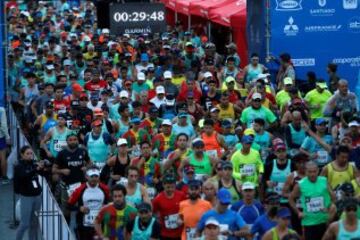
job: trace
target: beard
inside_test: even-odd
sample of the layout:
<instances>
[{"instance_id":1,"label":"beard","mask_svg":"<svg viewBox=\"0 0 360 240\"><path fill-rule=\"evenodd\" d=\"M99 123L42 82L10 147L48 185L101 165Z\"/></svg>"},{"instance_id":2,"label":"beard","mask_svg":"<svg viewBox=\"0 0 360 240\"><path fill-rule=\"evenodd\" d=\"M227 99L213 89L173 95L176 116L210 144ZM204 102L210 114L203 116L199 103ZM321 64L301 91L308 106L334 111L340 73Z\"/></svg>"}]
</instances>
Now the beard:
<instances>
[{"instance_id":1,"label":"beard","mask_svg":"<svg viewBox=\"0 0 360 240\"><path fill-rule=\"evenodd\" d=\"M77 148L78 147L78 143L74 144L68 144L68 147L73 150Z\"/></svg>"},{"instance_id":2,"label":"beard","mask_svg":"<svg viewBox=\"0 0 360 240\"><path fill-rule=\"evenodd\" d=\"M189 199L191 200L195 200L199 198L199 194L189 194Z\"/></svg>"}]
</instances>

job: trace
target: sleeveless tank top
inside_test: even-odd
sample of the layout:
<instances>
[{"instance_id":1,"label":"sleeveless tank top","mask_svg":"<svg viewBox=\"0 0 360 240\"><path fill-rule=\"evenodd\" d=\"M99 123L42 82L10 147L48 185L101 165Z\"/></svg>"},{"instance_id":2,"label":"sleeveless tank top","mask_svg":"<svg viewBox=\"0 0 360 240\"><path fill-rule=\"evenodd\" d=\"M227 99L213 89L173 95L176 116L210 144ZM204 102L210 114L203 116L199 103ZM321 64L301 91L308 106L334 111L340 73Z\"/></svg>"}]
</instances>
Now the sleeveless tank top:
<instances>
[{"instance_id":1,"label":"sleeveless tank top","mask_svg":"<svg viewBox=\"0 0 360 240\"><path fill-rule=\"evenodd\" d=\"M153 225L155 221L155 218L153 217L152 216L150 224L147 227L146 229L142 230L139 227L139 217L138 215L135 219L135 221L131 238L131 240L146 240L150 239L152 233Z\"/></svg>"},{"instance_id":2,"label":"sleeveless tank top","mask_svg":"<svg viewBox=\"0 0 360 240\"><path fill-rule=\"evenodd\" d=\"M66 138L70 131L69 129L65 127L63 132L61 134L58 130L57 127L53 127L53 132L52 137L50 141L50 151L53 156L56 157L61 150L66 146L67 146Z\"/></svg>"},{"instance_id":3,"label":"sleeveless tank top","mask_svg":"<svg viewBox=\"0 0 360 240\"><path fill-rule=\"evenodd\" d=\"M126 202L129 204L130 204L135 207L141 203L142 201L141 185L142 184L138 183L137 182L135 192L131 195L127 194L125 198L126 198Z\"/></svg>"},{"instance_id":4,"label":"sleeveless tank top","mask_svg":"<svg viewBox=\"0 0 360 240\"><path fill-rule=\"evenodd\" d=\"M248 71L246 78L246 82L248 83L255 79L261 72L262 74L262 66L263 65L259 64L255 67L254 68L252 64L249 64Z\"/></svg>"},{"instance_id":5,"label":"sleeveless tank top","mask_svg":"<svg viewBox=\"0 0 360 240\"><path fill-rule=\"evenodd\" d=\"M333 163L330 163L327 168L328 172L327 176L329 184L334 190L338 185L343 183L348 182L350 183L354 178L354 171L353 166L352 164L348 164L348 166L346 170L342 171L338 171L334 169Z\"/></svg>"},{"instance_id":6,"label":"sleeveless tank top","mask_svg":"<svg viewBox=\"0 0 360 240\"><path fill-rule=\"evenodd\" d=\"M118 155L116 155L116 159L115 164L113 167L113 174L118 175L120 175L124 177L126 174L126 169L128 165L129 167L130 162L130 158L128 154L127 156L127 160L126 164L121 163Z\"/></svg>"},{"instance_id":7,"label":"sleeveless tank top","mask_svg":"<svg viewBox=\"0 0 360 240\"><path fill-rule=\"evenodd\" d=\"M236 181L233 177L232 181L232 185L229 188L224 186L221 180L218 181L219 190L221 188L225 188L230 191L232 199L231 202L234 203L240 200L241 198L241 194L238 190L236 186Z\"/></svg>"},{"instance_id":8,"label":"sleeveless tank top","mask_svg":"<svg viewBox=\"0 0 360 240\"><path fill-rule=\"evenodd\" d=\"M222 149L217 139L218 134L214 131L211 136L206 135L208 134L202 133L201 136L202 140L204 141L205 149L209 156L220 157L221 155L221 151Z\"/></svg>"},{"instance_id":9,"label":"sleeveless tank top","mask_svg":"<svg viewBox=\"0 0 360 240\"><path fill-rule=\"evenodd\" d=\"M360 238L360 222L358 219L357 224L357 228L354 232L350 232L345 229L344 222L345 221L341 220L339 222L339 230L337 238L338 240L351 239L355 239Z\"/></svg>"}]
</instances>

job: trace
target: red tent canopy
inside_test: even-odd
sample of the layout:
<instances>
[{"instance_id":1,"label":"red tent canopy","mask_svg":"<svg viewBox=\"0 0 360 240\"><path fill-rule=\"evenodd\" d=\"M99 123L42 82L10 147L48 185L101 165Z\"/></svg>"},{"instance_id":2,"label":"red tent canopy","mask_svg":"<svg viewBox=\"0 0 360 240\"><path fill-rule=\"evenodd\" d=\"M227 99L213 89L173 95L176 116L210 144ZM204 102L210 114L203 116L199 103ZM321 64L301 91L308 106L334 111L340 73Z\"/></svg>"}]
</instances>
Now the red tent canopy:
<instances>
[{"instance_id":1,"label":"red tent canopy","mask_svg":"<svg viewBox=\"0 0 360 240\"><path fill-rule=\"evenodd\" d=\"M190 15L190 4L198 2L201 2L205 0L176 0L176 5L175 3L176 8L175 10L180 13L187 15Z\"/></svg>"},{"instance_id":2,"label":"red tent canopy","mask_svg":"<svg viewBox=\"0 0 360 240\"><path fill-rule=\"evenodd\" d=\"M224 26L230 27L232 26L231 21L230 19L232 15L239 13L244 16L246 17L246 0L239 0L226 4L228 5L223 5L216 8L210 10L209 15L209 19L213 22L217 23Z\"/></svg>"},{"instance_id":3,"label":"red tent canopy","mask_svg":"<svg viewBox=\"0 0 360 240\"><path fill-rule=\"evenodd\" d=\"M190 14L203 17L207 19L209 19L209 13L211 9L233 2L233 0L203 0L205 1L197 2L191 2L190 7Z\"/></svg>"}]
</instances>

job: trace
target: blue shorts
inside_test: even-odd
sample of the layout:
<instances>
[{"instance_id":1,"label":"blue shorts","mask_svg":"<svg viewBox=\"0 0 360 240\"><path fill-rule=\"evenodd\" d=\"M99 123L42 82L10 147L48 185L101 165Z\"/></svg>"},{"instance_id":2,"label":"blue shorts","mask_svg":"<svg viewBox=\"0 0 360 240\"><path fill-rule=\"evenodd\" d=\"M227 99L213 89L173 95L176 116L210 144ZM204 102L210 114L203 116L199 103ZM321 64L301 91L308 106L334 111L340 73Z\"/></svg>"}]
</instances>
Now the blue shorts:
<instances>
[{"instance_id":1,"label":"blue shorts","mask_svg":"<svg viewBox=\"0 0 360 240\"><path fill-rule=\"evenodd\" d=\"M2 150L6 149L7 146L5 136L4 138L0 138L0 150Z\"/></svg>"}]
</instances>

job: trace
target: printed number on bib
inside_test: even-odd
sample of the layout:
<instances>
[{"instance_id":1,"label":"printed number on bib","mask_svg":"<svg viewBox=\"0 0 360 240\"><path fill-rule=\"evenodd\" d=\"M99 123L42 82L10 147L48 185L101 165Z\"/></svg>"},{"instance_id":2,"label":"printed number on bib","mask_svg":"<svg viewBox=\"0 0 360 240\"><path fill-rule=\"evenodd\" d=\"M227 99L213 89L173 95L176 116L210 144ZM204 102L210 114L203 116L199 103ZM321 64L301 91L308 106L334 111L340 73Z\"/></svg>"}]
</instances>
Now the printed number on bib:
<instances>
[{"instance_id":1,"label":"printed number on bib","mask_svg":"<svg viewBox=\"0 0 360 240\"><path fill-rule=\"evenodd\" d=\"M244 176L253 176L255 173L255 165L253 164L245 164L241 169L241 174Z\"/></svg>"},{"instance_id":2,"label":"printed number on bib","mask_svg":"<svg viewBox=\"0 0 360 240\"><path fill-rule=\"evenodd\" d=\"M60 152L63 148L67 146L67 142L65 141L58 140L54 140L54 149L56 152Z\"/></svg>"},{"instance_id":3,"label":"printed number on bib","mask_svg":"<svg viewBox=\"0 0 360 240\"><path fill-rule=\"evenodd\" d=\"M82 184L79 182L77 183L76 183L69 185L67 190L68 196L71 196L73 192L74 192L76 188L77 188Z\"/></svg>"},{"instance_id":4,"label":"printed number on bib","mask_svg":"<svg viewBox=\"0 0 360 240\"><path fill-rule=\"evenodd\" d=\"M168 229L174 229L178 228L178 222L179 214L174 214L166 216L165 217L165 227Z\"/></svg>"},{"instance_id":5,"label":"printed number on bib","mask_svg":"<svg viewBox=\"0 0 360 240\"><path fill-rule=\"evenodd\" d=\"M196 228L186 228L186 239L191 240L191 239L195 239L196 237Z\"/></svg>"},{"instance_id":6,"label":"printed number on bib","mask_svg":"<svg viewBox=\"0 0 360 240\"><path fill-rule=\"evenodd\" d=\"M93 226L94 221L99 211L100 210L90 210L89 213L84 215L83 225L86 226Z\"/></svg>"},{"instance_id":7,"label":"printed number on bib","mask_svg":"<svg viewBox=\"0 0 360 240\"><path fill-rule=\"evenodd\" d=\"M320 150L321 151L317 151L318 158L317 159L318 163L322 165L326 164L328 161L328 153L326 151Z\"/></svg>"},{"instance_id":8,"label":"printed number on bib","mask_svg":"<svg viewBox=\"0 0 360 240\"><path fill-rule=\"evenodd\" d=\"M275 188L274 186L274 191L280 195L282 194L283 186L284 188L284 183L280 182L277 182Z\"/></svg>"},{"instance_id":9,"label":"printed number on bib","mask_svg":"<svg viewBox=\"0 0 360 240\"><path fill-rule=\"evenodd\" d=\"M207 150L206 152L209 157L217 158L218 157L217 152L217 150Z\"/></svg>"},{"instance_id":10,"label":"printed number on bib","mask_svg":"<svg viewBox=\"0 0 360 240\"><path fill-rule=\"evenodd\" d=\"M323 210L324 208L324 198L322 197L313 197L309 199L309 200L306 204L306 205L308 212L318 212Z\"/></svg>"},{"instance_id":11,"label":"printed number on bib","mask_svg":"<svg viewBox=\"0 0 360 240\"><path fill-rule=\"evenodd\" d=\"M156 189L152 187L147 187L146 190L148 195L150 199L154 199L156 194Z\"/></svg>"}]
</instances>

